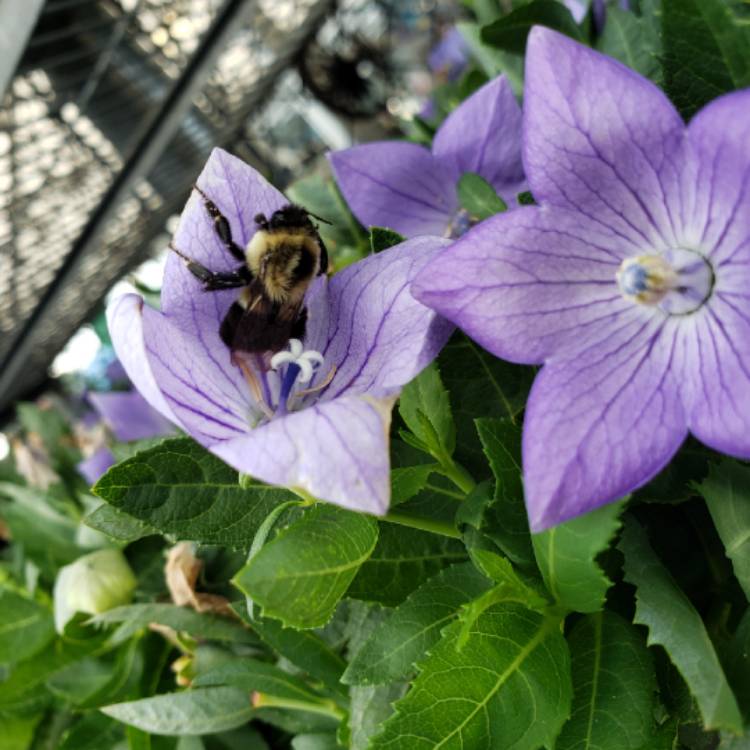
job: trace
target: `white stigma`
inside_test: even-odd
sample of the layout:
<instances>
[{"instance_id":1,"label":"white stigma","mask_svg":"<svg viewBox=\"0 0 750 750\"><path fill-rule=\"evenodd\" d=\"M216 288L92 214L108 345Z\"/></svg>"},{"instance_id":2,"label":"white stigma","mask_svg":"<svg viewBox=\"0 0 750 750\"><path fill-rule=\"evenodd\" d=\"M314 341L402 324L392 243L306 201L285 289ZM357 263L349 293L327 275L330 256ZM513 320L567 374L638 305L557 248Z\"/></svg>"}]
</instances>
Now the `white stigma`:
<instances>
[{"instance_id":1,"label":"white stigma","mask_svg":"<svg viewBox=\"0 0 750 750\"><path fill-rule=\"evenodd\" d=\"M310 381L315 370L324 363L324 357L320 352L313 350L304 350L302 342L297 339L289 339L289 351L281 351L272 356L270 364L272 369L279 370L282 366L292 364L297 366L299 370L296 380L301 383L306 383Z\"/></svg>"}]
</instances>

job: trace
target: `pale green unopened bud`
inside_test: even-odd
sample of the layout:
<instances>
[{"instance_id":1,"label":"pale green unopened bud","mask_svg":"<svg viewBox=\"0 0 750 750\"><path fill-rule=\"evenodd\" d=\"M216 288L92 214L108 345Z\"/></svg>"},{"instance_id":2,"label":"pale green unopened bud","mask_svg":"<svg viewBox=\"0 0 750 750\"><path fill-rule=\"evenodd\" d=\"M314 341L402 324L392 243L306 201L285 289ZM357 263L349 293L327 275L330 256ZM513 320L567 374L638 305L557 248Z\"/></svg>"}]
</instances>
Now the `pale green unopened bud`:
<instances>
[{"instance_id":1,"label":"pale green unopened bud","mask_svg":"<svg viewBox=\"0 0 750 750\"><path fill-rule=\"evenodd\" d=\"M118 549L103 549L81 557L72 563L60 569L54 587L54 609L55 625L58 632L62 632L67 622L78 612L97 614L129 602L136 586L136 579L123 554Z\"/></svg>"}]
</instances>

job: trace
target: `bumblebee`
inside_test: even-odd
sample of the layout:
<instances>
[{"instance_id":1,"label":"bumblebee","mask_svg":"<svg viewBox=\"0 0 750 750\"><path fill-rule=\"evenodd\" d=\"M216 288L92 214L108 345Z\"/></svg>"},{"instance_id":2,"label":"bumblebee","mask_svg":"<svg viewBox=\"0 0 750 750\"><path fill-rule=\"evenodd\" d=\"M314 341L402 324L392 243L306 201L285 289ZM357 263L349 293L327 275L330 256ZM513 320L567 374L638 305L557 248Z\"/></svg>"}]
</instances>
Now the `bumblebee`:
<instances>
[{"instance_id":1,"label":"bumblebee","mask_svg":"<svg viewBox=\"0 0 750 750\"><path fill-rule=\"evenodd\" d=\"M301 206L289 204L276 211L268 218L263 214L256 215L254 220L258 228L244 251L234 240L230 224L214 202L198 187L194 186L202 199L208 215L220 240L229 253L242 264L233 272L214 272L184 254L174 246L169 245L185 262L188 269L202 284L205 292L241 288L238 298L229 309L220 326L220 337L231 351L253 353L276 352L284 348L291 338L304 339L307 313L303 305L305 292L314 278L327 272L328 254L308 211Z\"/></svg>"}]
</instances>

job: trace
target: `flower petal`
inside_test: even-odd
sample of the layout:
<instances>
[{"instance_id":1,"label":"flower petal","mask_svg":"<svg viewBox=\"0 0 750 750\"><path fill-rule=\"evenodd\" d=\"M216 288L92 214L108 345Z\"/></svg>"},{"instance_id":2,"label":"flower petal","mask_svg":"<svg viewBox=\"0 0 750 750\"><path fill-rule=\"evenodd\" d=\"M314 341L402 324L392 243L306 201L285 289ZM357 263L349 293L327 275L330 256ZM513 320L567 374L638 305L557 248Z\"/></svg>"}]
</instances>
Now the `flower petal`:
<instances>
[{"instance_id":1,"label":"flower petal","mask_svg":"<svg viewBox=\"0 0 750 750\"><path fill-rule=\"evenodd\" d=\"M393 398L375 399L368 396L345 396L275 419L244 436L214 446L211 451L237 469L268 483L302 489L317 498L351 509L380 514L387 510L390 493L388 436Z\"/></svg>"},{"instance_id":2,"label":"flower petal","mask_svg":"<svg viewBox=\"0 0 750 750\"><path fill-rule=\"evenodd\" d=\"M418 299L455 323L486 348L498 356L516 362L536 364L553 355L567 354L586 345L602 326L613 325L617 320L644 313L620 296L615 275L628 246L617 234L577 213L550 207L526 207L491 218L478 225L449 247L436 255L417 276L411 291Z\"/></svg>"},{"instance_id":3,"label":"flower petal","mask_svg":"<svg viewBox=\"0 0 750 750\"><path fill-rule=\"evenodd\" d=\"M697 180L699 193L698 206L695 214L700 223L697 229L697 246L708 252L719 265L718 272L729 263L742 261L746 267L750 261L750 156L750 90L743 90L719 98L705 107L693 118L688 129L689 137L698 152L699 168Z\"/></svg>"},{"instance_id":4,"label":"flower petal","mask_svg":"<svg viewBox=\"0 0 750 750\"><path fill-rule=\"evenodd\" d=\"M427 149L412 143L394 141L370 143L331 153L329 157L338 184L353 213L363 225L389 227L407 237L425 234L442 236L452 215L457 208L455 181L452 176Z\"/></svg>"},{"instance_id":5,"label":"flower petal","mask_svg":"<svg viewBox=\"0 0 750 750\"><path fill-rule=\"evenodd\" d=\"M114 456L108 448L101 448L86 459L79 462L76 466L77 470L90 486L95 484L102 475L112 466L116 463Z\"/></svg>"},{"instance_id":6,"label":"flower petal","mask_svg":"<svg viewBox=\"0 0 750 750\"><path fill-rule=\"evenodd\" d=\"M242 161L223 150L214 148L196 183L228 219L234 241L243 251L256 230L254 218L259 212L268 216L290 202L257 172ZM237 297L237 290L204 293L200 283L187 269L184 262L173 252L167 261L161 296L162 311L187 330L197 325L206 326L216 331L228 308ZM216 272L224 272L236 269L241 263L231 255L221 241L199 193L193 190L184 210L172 243L180 252Z\"/></svg>"},{"instance_id":7,"label":"flower petal","mask_svg":"<svg viewBox=\"0 0 750 750\"><path fill-rule=\"evenodd\" d=\"M307 299L309 321L305 347L322 353L326 361L315 371L310 387L325 379L333 366L337 367L335 375L327 388L314 398L329 400L348 393L368 393L379 396L395 394L435 358L449 336L453 327L414 299L409 290L410 282L435 251L448 245L450 241L432 237L419 237L371 256L336 273L327 284L316 284Z\"/></svg>"},{"instance_id":8,"label":"flower petal","mask_svg":"<svg viewBox=\"0 0 750 750\"><path fill-rule=\"evenodd\" d=\"M254 412L248 386L238 368L231 364L229 351L217 337L207 342L195 336L195 332L184 331L168 317L143 304L141 299L135 295L135 300L127 304L119 302L113 317L119 325L109 324L115 349L131 379L149 403L204 445L209 446L219 441L232 438L247 431Z\"/></svg>"},{"instance_id":9,"label":"flower petal","mask_svg":"<svg viewBox=\"0 0 750 750\"><path fill-rule=\"evenodd\" d=\"M433 143L433 152L437 159L449 169L455 183L466 172L478 173L494 187L507 202L514 200L517 193L523 190L524 175L521 154L521 110L505 76L500 76L480 88L451 113L436 133Z\"/></svg>"},{"instance_id":10,"label":"flower petal","mask_svg":"<svg viewBox=\"0 0 750 750\"><path fill-rule=\"evenodd\" d=\"M523 435L523 457L526 500L532 531L537 532L617 499L649 480L665 466L687 435L687 424L673 369L676 324L654 315L643 325L632 325L603 339L597 349L587 355L545 365L535 381L527 406Z\"/></svg>"},{"instance_id":11,"label":"flower petal","mask_svg":"<svg viewBox=\"0 0 750 750\"><path fill-rule=\"evenodd\" d=\"M696 314L685 317L680 326L679 353L682 367L681 388L691 432L700 440L716 450L742 458L750 458L750 307L747 302L750 298L746 287L744 294L716 292L710 302Z\"/></svg>"},{"instance_id":12,"label":"flower petal","mask_svg":"<svg viewBox=\"0 0 750 750\"><path fill-rule=\"evenodd\" d=\"M540 202L576 209L608 227L633 244L633 253L676 247L681 239L682 221L688 214L689 189L685 186L694 159L687 143L684 124L669 100L655 85L620 63L547 28L534 27L528 40L524 110L524 164L533 195Z\"/></svg>"},{"instance_id":13,"label":"flower petal","mask_svg":"<svg viewBox=\"0 0 750 750\"><path fill-rule=\"evenodd\" d=\"M89 401L112 431L117 440L124 441L131 441L164 435L172 431L171 425L155 410L148 403L136 390L125 392L89 392L87 397Z\"/></svg>"}]
</instances>

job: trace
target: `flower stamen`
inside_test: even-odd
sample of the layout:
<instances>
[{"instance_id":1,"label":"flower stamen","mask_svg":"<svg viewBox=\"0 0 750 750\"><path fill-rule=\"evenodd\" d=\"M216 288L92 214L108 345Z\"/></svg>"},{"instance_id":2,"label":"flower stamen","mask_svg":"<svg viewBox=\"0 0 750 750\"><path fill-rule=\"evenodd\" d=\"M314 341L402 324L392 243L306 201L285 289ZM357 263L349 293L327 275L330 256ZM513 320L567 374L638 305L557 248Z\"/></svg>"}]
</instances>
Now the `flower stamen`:
<instances>
[{"instance_id":1,"label":"flower stamen","mask_svg":"<svg viewBox=\"0 0 750 750\"><path fill-rule=\"evenodd\" d=\"M271 358L270 365L272 369L278 370L286 364L286 370L282 378L278 402L275 414L280 415L285 414L287 410L287 405L294 386L297 382L306 383L310 381L315 370L322 365L324 359L322 354L313 350L304 350L301 340L296 339L289 339L289 351L278 352Z\"/></svg>"}]
</instances>

